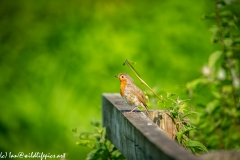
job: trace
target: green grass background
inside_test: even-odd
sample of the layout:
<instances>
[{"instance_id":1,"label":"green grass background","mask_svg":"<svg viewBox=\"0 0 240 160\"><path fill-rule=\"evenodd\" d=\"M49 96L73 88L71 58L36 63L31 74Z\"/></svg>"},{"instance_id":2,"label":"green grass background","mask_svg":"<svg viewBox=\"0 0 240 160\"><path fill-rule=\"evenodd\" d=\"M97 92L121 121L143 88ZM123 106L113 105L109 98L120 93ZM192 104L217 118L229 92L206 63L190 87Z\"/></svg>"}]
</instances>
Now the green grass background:
<instances>
[{"instance_id":1,"label":"green grass background","mask_svg":"<svg viewBox=\"0 0 240 160\"><path fill-rule=\"evenodd\" d=\"M210 42L211 34L209 30L210 22L201 20L203 14L214 12L213 1L204 0L200 1L185 0L181 1L170 0L166 1L161 0L141 1L132 0L128 1L93 0L87 1L80 0L64 1L49 0L35 1L28 0L16 1L8 1L0 0L0 106L1 110L0 117L0 151L4 151L16 153L22 151L26 153L33 152L42 152L55 154L62 153L67 153L70 159L84 159L89 150L75 145L78 138L72 135L71 129L77 127L78 132L91 131L90 120L101 120L101 94L105 92L115 93L119 91L119 81L113 77L121 72L131 73L129 69L121 64L127 59L137 62L135 67L145 81L152 87L158 86L159 90L178 93L184 95L185 83L199 76L202 65L207 62L208 55L217 49Z\"/></svg>"}]
</instances>

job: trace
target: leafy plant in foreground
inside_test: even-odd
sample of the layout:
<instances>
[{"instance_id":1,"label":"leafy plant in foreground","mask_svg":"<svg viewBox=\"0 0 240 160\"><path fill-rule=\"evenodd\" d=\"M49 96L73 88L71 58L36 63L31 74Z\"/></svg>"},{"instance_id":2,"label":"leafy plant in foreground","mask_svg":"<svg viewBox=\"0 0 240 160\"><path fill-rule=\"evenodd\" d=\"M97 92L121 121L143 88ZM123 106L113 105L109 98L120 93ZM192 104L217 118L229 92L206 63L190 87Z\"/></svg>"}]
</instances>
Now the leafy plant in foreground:
<instances>
[{"instance_id":1,"label":"leafy plant in foreground","mask_svg":"<svg viewBox=\"0 0 240 160\"><path fill-rule=\"evenodd\" d=\"M162 104L166 107L164 108L168 108L168 111L174 122L176 126L177 131L176 136L178 142L185 148L190 150L194 153L198 153L200 151L208 152L207 148L201 143L198 141L194 140L189 136L189 132L193 130L198 130L196 126L192 125L187 117L194 114L197 114L197 112L191 111L187 111L186 108L187 107L185 102L189 100L181 100L177 95L173 94L167 93L167 97L164 99L169 100L170 100L172 104L172 106L167 107L166 103L162 102ZM175 97L175 99L174 99L171 97Z\"/></svg>"},{"instance_id":2,"label":"leafy plant in foreground","mask_svg":"<svg viewBox=\"0 0 240 160\"><path fill-rule=\"evenodd\" d=\"M95 130L94 133L80 133L79 136L80 141L75 144L83 146L93 149L88 154L86 160L103 160L101 159L108 160L121 160L125 159L124 157L117 149L106 137L106 133L105 128L102 128L99 122L91 122L91 123ZM75 134L78 134L76 129L72 129Z\"/></svg>"}]
</instances>

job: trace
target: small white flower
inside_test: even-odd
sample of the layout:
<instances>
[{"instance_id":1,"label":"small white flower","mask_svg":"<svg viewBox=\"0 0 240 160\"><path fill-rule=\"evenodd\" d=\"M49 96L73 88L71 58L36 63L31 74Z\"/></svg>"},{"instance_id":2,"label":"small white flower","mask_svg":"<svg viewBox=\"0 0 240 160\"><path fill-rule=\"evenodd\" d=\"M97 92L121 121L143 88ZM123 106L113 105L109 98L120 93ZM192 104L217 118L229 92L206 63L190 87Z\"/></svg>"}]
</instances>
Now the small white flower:
<instances>
[{"instance_id":1,"label":"small white flower","mask_svg":"<svg viewBox=\"0 0 240 160\"><path fill-rule=\"evenodd\" d=\"M209 66L205 65L202 67L202 74L207 77L211 75L211 68Z\"/></svg>"},{"instance_id":2,"label":"small white flower","mask_svg":"<svg viewBox=\"0 0 240 160\"><path fill-rule=\"evenodd\" d=\"M218 71L217 76L219 80L224 80L226 77L226 71L222 68L221 67Z\"/></svg>"}]
</instances>

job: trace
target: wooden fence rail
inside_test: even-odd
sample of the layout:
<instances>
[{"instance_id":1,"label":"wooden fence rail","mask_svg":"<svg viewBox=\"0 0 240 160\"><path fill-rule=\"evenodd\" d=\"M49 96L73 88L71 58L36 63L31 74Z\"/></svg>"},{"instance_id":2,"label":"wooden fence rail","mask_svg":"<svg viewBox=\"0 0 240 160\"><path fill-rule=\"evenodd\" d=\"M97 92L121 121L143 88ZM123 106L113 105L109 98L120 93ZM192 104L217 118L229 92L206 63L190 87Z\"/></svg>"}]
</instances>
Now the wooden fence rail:
<instances>
[{"instance_id":1,"label":"wooden fence rail","mask_svg":"<svg viewBox=\"0 0 240 160\"><path fill-rule=\"evenodd\" d=\"M199 159L208 160L240 160L240 151L218 151L198 156L194 155L186 150L182 147L174 140L172 140L175 136L175 130L171 122L169 117L163 112L158 112L151 111L149 118L146 115L139 111L131 114L125 112L130 110L131 108L124 102L119 94L103 94L102 99L102 108L103 126L106 127L106 134L108 138L127 159L132 160L201 160Z\"/></svg>"}]
</instances>

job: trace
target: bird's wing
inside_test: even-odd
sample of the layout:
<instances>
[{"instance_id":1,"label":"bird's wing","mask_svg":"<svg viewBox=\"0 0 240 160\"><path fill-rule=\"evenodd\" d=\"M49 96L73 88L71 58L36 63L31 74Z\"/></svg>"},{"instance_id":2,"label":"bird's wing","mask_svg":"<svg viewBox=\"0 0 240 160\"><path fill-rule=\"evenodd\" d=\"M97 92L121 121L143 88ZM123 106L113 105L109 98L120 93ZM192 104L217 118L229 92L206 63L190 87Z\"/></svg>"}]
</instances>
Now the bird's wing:
<instances>
[{"instance_id":1,"label":"bird's wing","mask_svg":"<svg viewBox=\"0 0 240 160\"><path fill-rule=\"evenodd\" d=\"M145 95L142 90L135 85L133 85L131 92L135 92L134 93L137 97L142 103L147 109L146 101L146 99Z\"/></svg>"}]
</instances>

